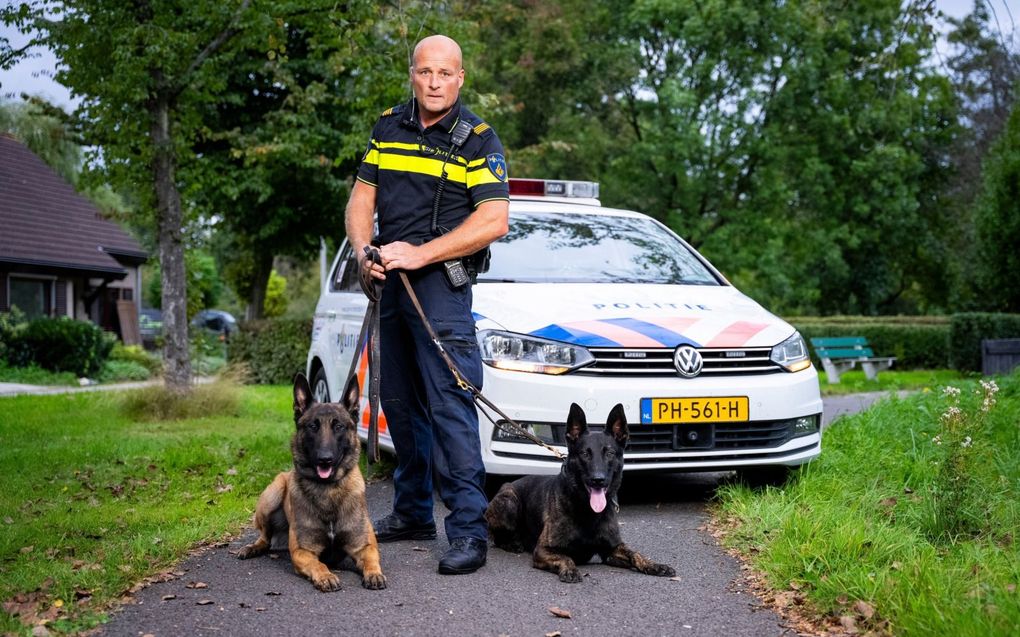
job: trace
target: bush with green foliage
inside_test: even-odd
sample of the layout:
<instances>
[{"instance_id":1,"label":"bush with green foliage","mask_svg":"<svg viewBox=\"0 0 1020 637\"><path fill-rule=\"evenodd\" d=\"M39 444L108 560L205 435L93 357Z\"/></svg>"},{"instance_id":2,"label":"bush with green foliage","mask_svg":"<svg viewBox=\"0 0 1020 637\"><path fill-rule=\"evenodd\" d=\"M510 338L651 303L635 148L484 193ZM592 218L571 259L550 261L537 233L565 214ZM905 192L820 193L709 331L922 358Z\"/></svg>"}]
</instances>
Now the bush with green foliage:
<instances>
[{"instance_id":1,"label":"bush with green foliage","mask_svg":"<svg viewBox=\"0 0 1020 637\"><path fill-rule=\"evenodd\" d=\"M106 334L94 323L62 317L56 318L42 317L28 322L9 345L8 359L11 364L18 366L27 366L33 363L44 369L60 372L65 371L72 372L79 376L93 376L101 370L113 347L114 339Z\"/></svg>"},{"instance_id":2,"label":"bush with green foliage","mask_svg":"<svg viewBox=\"0 0 1020 637\"><path fill-rule=\"evenodd\" d=\"M162 360L160 356L149 352L137 345L127 346L117 341L110 354L109 361L113 361L130 362L145 368L151 375L160 373L162 369Z\"/></svg>"},{"instance_id":3,"label":"bush with green foliage","mask_svg":"<svg viewBox=\"0 0 1020 637\"><path fill-rule=\"evenodd\" d=\"M139 381L148 380L152 375L149 369L145 366L135 361L123 360L111 360L107 361L98 375L98 379L102 382L133 381Z\"/></svg>"},{"instance_id":4,"label":"bush with green foliage","mask_svg":"<svg viewBox=\"0 0 1020 637\"><path fill-rule=\"evenodd\" d=\"M949 319L945 317L869 317L838 316L834 317L802 317L789 319L806 339L815 362L819 363L809 339L816 337L860 336L867 339L875 356L896 356L896 369L943 369L948 367L947 345L949 337Z\"/></svg>"},{"instance_id":5,"label":"bush with green foliage","mask_svg":"<svg viewBox=\"0 0 1020 637\"><path fill-rule=\"evenodd\" d=\"M312 321L308 319L268 319L263 320L243 322L238 333L232 336L227 348L231 364L240 363L247 365L253 382L261 384L291 384L294 374L304 371L311 340Z\"/></svg>"},{"instance_id":6,"label":"bush with green foliage","mask_svg":"<svg viewBox=\"0 0 1020 637\"><path fill-rule=\"evenodd\" d=\"M25 321L23 313L16 307L9 312L0 313L0 362L9 362L15 365L15 359L20 358L18 345L20 336L24 329Z\"/></svg>"},{"instance_id":7,"label":"bush with green foliage","mask_svg":"<svg viewBox=\"0 0 1020 637\"><path fill-rule=\"evenodd\" d=\"M949 333L949 364L951 368L964 371L982 371L982 354L981 341L987 339L1020 338L1020 314L980 313L959 313L952 316Z\"/></svg>"}]
</instances>

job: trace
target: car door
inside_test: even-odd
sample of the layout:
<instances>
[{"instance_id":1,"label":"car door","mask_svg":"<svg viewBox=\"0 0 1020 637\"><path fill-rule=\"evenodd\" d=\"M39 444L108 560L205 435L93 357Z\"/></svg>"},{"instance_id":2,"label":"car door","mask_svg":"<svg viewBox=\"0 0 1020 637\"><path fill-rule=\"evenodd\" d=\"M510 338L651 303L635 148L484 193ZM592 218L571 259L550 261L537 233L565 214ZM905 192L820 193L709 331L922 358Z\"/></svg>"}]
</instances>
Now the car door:
<instances>
[{"instance_id":1,"label":"car door","mask_svg":"<svg viewBox=\"0 0 1020 637\"><path fill-rule=\"evenodd\" d=\"M340 250L340 257L329 280L328 294L332 302L325 309L325 328L329 334L328 345L328 360L325 364L333 401L340 400L352 360L368 302L360 287L357 262L349 244L345 241Z\"/></svg>"}]
</instances>

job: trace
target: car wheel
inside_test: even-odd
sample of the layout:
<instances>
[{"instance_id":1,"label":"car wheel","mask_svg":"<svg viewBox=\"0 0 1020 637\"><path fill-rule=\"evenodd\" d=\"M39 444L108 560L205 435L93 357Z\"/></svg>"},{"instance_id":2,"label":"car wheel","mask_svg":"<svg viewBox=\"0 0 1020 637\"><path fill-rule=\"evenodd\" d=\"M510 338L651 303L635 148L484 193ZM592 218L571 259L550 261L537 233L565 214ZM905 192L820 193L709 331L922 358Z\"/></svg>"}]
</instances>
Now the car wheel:
<instances>
[{"instance_id":1,"label":"car wheel","mask_svg":"<svg viewBox=\"0 0 1020 637\"><path fill-rule=\"evenodd\" d=\"M776 466L770 466L750 467L737 470L736 475L736 480L740 483L745 485L753 489L760 489L766 487L780 487L785 485L790 479L792 472L789 466L778 465Z\"/></svg>"},{"instance_id":2,"label":"car wheel","mask_svg":"<svg viewBox=\"0 0 1020 637\"><path fill-rule=\"evenodd\" d=\"M320 367L316 372L313 379L312 388L313 400L318 403L326 403L330 402L330 398L328 385L324 368Z\"/></svg>"}]
</instances>

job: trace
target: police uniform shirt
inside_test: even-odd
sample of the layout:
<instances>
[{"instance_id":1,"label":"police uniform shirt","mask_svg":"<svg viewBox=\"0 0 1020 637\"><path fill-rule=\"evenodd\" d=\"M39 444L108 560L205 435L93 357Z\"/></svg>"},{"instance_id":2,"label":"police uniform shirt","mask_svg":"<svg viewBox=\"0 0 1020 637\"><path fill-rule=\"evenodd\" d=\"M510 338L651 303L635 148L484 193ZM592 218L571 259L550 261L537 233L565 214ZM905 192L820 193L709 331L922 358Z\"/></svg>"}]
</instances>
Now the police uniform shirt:
<instances>
[{"instance_id":1,"label":"police uniform shirt","mask_svg":"<svg viewBox=\"0 0 1020 637\"><path fill-rule=\"evenodd\" d=\"M380 242L406 241L418 245L434 238L431 229L434 195L444 164L448 177L443 191L438 219L438 235L458 227L482 202L509 199L507 169L501 144L493 129L457 101L447 115L430 127L422 128L418 117L416 101L412 98L409 102L385 111L375 126L356 178L376 188L376 205L378 216ZM461 148L450 158L451 132L461 118L472 126L472 132Z\"/></svg>"}]
</instances>

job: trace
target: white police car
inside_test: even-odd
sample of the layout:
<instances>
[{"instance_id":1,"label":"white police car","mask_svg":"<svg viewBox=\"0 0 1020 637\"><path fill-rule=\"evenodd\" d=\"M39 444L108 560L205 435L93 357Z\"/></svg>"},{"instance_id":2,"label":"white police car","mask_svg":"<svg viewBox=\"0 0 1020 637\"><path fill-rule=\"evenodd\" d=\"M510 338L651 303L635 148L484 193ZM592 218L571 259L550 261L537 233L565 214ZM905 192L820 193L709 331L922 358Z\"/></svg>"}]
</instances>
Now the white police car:
<instances>
[{"instance_id":1,"label":"white police car","mask_svg":"<svg viewBox=\"0 0 1020 637\"><path fill-rule=\"evenodd\" d=\"M483 393L505 413L552 446L564 446L565 418L571 403L582 405L591 423L603 422L613 405L623 403L630 428L626 470L714 471L800 465L820 455L820 421L822 406L817 375L804 342L796 330L735 289L712 265L668 228L644 214L600 207L597 183L511 179L510 232L492 247L491 267L474 285L474 313L484 366ZM345 241L333 263L316 309L307 369L317 400L340 397L368 302L359 287L356 258ZM489 474L551 474L559 471L560 461L548 450L496 427L480 414L480 437L485 468ZM392 450L384 413L380 418L380 445ZM367 357L362 357L357 378L365 395ZM363 398L362 435L367 434L367 401Z\"/></svg>"}]
</instances>

